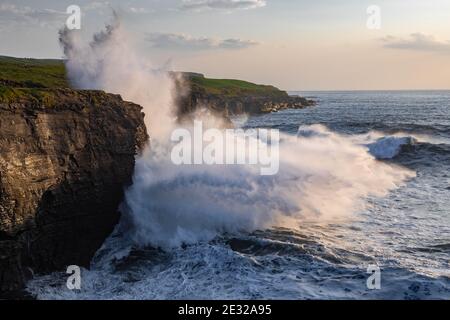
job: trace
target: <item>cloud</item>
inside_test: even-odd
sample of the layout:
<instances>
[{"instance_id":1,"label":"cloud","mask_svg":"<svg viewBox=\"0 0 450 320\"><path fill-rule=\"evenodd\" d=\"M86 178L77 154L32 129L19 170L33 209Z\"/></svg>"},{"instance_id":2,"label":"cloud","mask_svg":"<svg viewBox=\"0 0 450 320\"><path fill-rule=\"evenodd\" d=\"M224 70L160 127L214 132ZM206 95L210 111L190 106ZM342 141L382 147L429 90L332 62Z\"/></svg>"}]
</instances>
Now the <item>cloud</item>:
<instances>
[{"instance_id":1,"label":"cloud","mask_svg":"<svg viewBox=\"0 0 450 320\"><path fill-rule=\"evenodd\" d=\"M266 6L266 0L183 0L183 4L182 4L181 8L185 10L193 10L216 9L223 9L227 10L238 9L250 9L262 7Z\"/></svg>"},{"instance_id":2,"label":"cloud","mask_svg":"<svg viewBox=\"0 0 450 320\"><path fill-rule=\"evenodd\" d=\"M54 27L60 28L66 21L69 15L64 11L59 11L52 9L40 9L9 3L0 3L0 26L3 27L28 26ZM82 13L95 11L97 12L110 13L113 7L109 1L93 1L81 7ZM126 9L122 9L124 12L132 14L140 14L151 13L153 10L139 7L127 7Z\"/></svg>"},{"instance_id":3,"label":"cloud","mask_svg":"<svg viewBox=\"0 0 450 320\"><path fill-rule=\"evenodd\" d=\"M138 14L143 14L152 13L155 11L153 10L140 7L128 7L128 12Z\"/></svg>"},{"instance_id":4,"label":"cloud","mask_svg":"<svg viewBox=\"0 0 450 320\"><path fill-rule=\"evenodd\" d=\"M1 24L7 25L20 24L36 24L42 26L52 26L63 23L67 17L66 13L58 11L51 9L36 9L26 6L19 6L14 4L6 3L2 3L0 6L0 18Z\"/></svg>"},{"instance_id":5,"label":"cloud","mask_svg":"<svg viewBox=\"0 0 450 320\"><path fill-rule=\"evenodd\" d=\"M397 49L419 51L438 52L445 53L450 53L450 41L442 41L438 40L432 35L428 35L421 33L414 33L405 38L391 36L387 36L381 39L384 44L385 48Z\"/></svg>"},{"instance_id":6,"label":"cloud","mask_svg":"<svg viewBox=\"0 0 450 320\"><path fill-rule=\"evenodd\" d=\"M203 37L197 38L182 34L164 33L148 33L146 39L156 48L168 49L189 50L196 51L216 49L229 49L231 50L247 48L258 44L257 42L249 40L233 39L225 39L223 40Z\"/></svg>"},{"instance_id":7,"label":"cloud","mask_svg":"<svg viewBox=\"0 0 450 320\"><path fill-rule=\"evenodd\" d=\"M83 10L87 10L88 11L93 10L97 10L105 8L111 7L111 4L107 1L93 1L88 4L84 6L83 5Z\"/></svg>"},{"instance_id":8,"label":"cloud","mask_svg":"<svg viewBox=\"0 0 450 320\"><path fill-rule=\"evenodd\" d=\"M154 10L141 7L125 6L125 7L118 5L114 5L108 1L94 1L82 7L82 10L89 11L97 11L103 13L107 10L106 12L110 13L110 12L114 7L117 11L122 12L134 14L145 14L152 13L155 11Z\"/></svg>"}]
</instances>

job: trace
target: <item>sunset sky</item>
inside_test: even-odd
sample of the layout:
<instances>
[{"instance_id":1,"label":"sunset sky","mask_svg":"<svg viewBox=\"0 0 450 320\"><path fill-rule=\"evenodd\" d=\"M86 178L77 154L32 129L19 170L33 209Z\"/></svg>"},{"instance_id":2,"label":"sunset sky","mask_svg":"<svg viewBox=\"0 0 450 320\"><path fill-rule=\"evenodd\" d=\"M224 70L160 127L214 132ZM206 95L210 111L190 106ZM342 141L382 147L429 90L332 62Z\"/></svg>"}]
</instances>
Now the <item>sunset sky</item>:
<instances>
[{"instance_id":1,"label":"sunset sky","mask_svg":"<svg viewBox=\"0 0 450 320\"><path fill-rule=\"evenodd\" d=\"M140 0L129 1L41 0L0 0L0 55L45 58L62 58L62 52L59 46L57 33L67 18L66 9L70 4L80 5L82 12L81 32L87 36L97 31L111 19L111 7L119 12L125 26L139 50L159 65L170 63L174 70L204 72L208 77L225 78L238 78L260 83L272 84L287 90L450 89L450 0L318 0L314 1L292 0ZM371 5L378 5L381 9L381 28L377 30L369 29L366 24L368 18L367 9Z\"/></svg>"}]
</instances>

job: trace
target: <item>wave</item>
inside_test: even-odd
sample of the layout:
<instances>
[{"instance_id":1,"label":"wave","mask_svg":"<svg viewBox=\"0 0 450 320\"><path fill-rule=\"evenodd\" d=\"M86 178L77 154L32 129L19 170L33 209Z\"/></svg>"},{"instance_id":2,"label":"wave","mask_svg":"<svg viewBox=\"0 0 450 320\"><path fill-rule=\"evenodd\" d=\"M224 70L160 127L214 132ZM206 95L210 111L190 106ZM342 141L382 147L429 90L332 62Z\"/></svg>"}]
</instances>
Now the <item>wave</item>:
<instances>
[{"instance_id":1,"label":"wave","mask_svg":"<svg viewBox=\"0 0 450 320\"><path fill-rule=\"evenodd\" d=\"M433 141L429 137L423 136L415 136L406 134L399 132L392 135L386 135L385 133L378 131L369 131L369 133L353 135L346 135L347 138L354 143L368 148L369 153L378 159L391 159L395 157L403 150L405 146L410 146L419 143L419 141ZM312 126L303 126L299 128L297 135L303 137L325 137L332 134L330 131L321 129L317 131L318 125L314 125Z\"/></svg>"},{"instance_id":2,"label":"wave","mask_svg":"<svg viewBox=\"0 0 450 320\"><path fill-rule=\"evenodd\" d=\"M384 137L379 139L375 142L367 145L369 149L369 152L373 155L378 159L391 159L397 156L402 150L406 146L415 144L418 141L413 137L401 137L390 136Z\"/></svg>"},{"instance_id":3,"label":"wave","mask_svg":"<svg viewBox=\"0 0 450 320\"><path fill-rule=\"evenodd\" d=\"M95 263L90 270L82 269L83 286L81 290L67 290L66 285L67 276L64 272L37 277L28 283L28 289L39 299L146 299L289 299L446 299L450 292L450 279L445 277L431 278L400 267L383 265L383 289L368 291L366 287L367 271L366 263L373 259L365 253L346 251L342 252L309 237L303 241L298 233L276 236L277 230L236 238L220 238L213 242L193 245L165 252L152 248L131 248L126 256L119 255L115 258L119 246L124 246L123 239L117 238L118 242L106 243L104 248L97 255L104 253L104 259Z\"/></svg>"},{"instance_id":4,"label":"wave","mask_svg":"<svg viewBox=\"0 0 450 320\"><path fill-rule=\"evenodd\" d=\"M414 172L402 167L377 161L364 146L354 142L351 138L337 134L320 125L302 127L303 137L281 134L280 151L280 172L273 176L261 176L258 169L251 165L190 165L177 166L172 163L166 148L154 148L137 160L133 184L126 192L124 215L132 224L131 233L136 244L168 248L210 240L220 234L246 232L277 227L301 228L301 220L323 220L347 218L365 207L367 196L382 196L403 184L405 180L415 176Z\"/></svg>"},{"instance_id":5,"label":"wave","mask_svg":"<svg viewBox=\"0 0 450 320\"><path fill-rule=\"evenodd\" d=\"M90 270L82 269L83 286L81 291L69 291L65 286L67 274L59 273L37 277L28 284L28 289L42 299L230 299L371 298L449 297L448 281L432 282L406 270L399 270L386 266L382 272L386 290L377 290L369 297L365 285L366 269L354 265L363 261L371 261L369 250L358 252L339 250L339 238L319 239L330 231L313 229L305 234L309 220L321 223L328 220L345 219L366 208L368 197L383 196L415 176L415 172L404 167L376 160L396 156L407 144L421 143L425 137L372 131L362 135L341 135L321 125L301 126L297 135L282 134L280 145L280 172L274 176L260 176L258 168L248 165L212 166L207 165L177 166L171 162L167 135L173 128L172 109L172 84L163 73L152 71L130 51L117 25L101 36L86 49L69 38L67 50L69 76L80 87L104 89L122 94L124 98L143 104L152 142L151 147L137 159L132 185L127 189L121 222L97 253ZM367 243L368 227L360 239L350 243ZM286 232L277 231L277 227L288 227ZM438 250L448 250L445 244ZM258 235L248 235L255 230Z\"/></svg>"},{"instance_id":6,"label":"wave","mask_svg":"<svg viewBox=\"0 0 450 320\"><path fill-rule=\"evenodd\" d=\"M434 135L430 135L415 133L400 132L401 131L390 134L378 131L371 131L364 135L360 135L359 138L364 140L366 145L369 149L370 153L379 159L392 159L396 157L404 151L419 150L423 150L423 147L435 150L439 153L448 153L448 149L450 145L450 140L446 138Z\"/></svg>"}]
</instances>

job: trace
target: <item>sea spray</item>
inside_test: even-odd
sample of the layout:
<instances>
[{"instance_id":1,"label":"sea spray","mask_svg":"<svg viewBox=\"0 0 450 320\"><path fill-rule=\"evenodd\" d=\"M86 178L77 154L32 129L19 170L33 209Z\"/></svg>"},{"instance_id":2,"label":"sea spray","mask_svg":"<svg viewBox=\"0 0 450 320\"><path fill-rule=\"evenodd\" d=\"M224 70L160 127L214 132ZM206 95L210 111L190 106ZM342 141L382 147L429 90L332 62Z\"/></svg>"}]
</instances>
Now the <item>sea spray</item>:
<instances>
[{"instance_id":1,"label":"sea spray","mask_svg":"<svg viewBox=\"0 0 450 320\"><path fill-rule=\"evenodd\" d=\"M66 57L66 67L69 80L74 87L82 89L96 89L118 94L124 99L141 105L146 116L145 122L152 140L165 139L173 129L175 119L174 108L174 81L166 69L154 66L149 60L139 55L136 51L132 50L132 37L123 27L118 16L115 13L112 22L106 26L105 30L94 35L92 41L86 45L82 40L79 31L64 29L60 31L60 41Z\"/></svg>"},{"instance_id":2,"label":"sea spray","mask_svg":"<svg viewBox=\"0 0 450 320\"><path fill-rule=\"evenodd\" d=\"M137 161L133 184L126 192L126 203L134 224L133 235L136 243L164 247L172 247L187 243L210 240L222 233L251 232L260 229L282 226L296 229L301 228L301 221L305 219L326 220L346 217L364 208L366 196L384 196L388 191L397 187L406 179L414 175L409 170L380 162L367 152L367 148L354 144L350 139L327 131L328 135L321 135L305 138L299 138L283 134L281 138L280 151L280 172L273 176L262 176L252 165L193 165L178 166L172 163L167 153L149 152Z\"/></svg>"},{"instance_id":3,"label":"sea spray","mask_svg":"<svg viewBox=\"0 0 450 320\"><path fill-rule=\"evenodd\" d=\"M210 240L222 233L250 232L255 230L281 226L300 228L303 219L325 220L346 217L364 208L366 196L382 196L415 174L404 168L383 163L375 159L368 151L367 147L357 144L349 138L332 132L322 126L313 126L306 128L310 133L297 136L281 135L279 173L272 176L261 176L253 165L175 165L170 158L172 145L169 141L171 132L176 128L173 83L166 72L157 71L135 53L130 46L117 18L105 31L97 34L88 46L84 46L73 33L66 30L61 32L61 39L67 59L66 65L70 79L77 87L99 89L121 94L125 99L141 104L146 114L146 123L153 141L151 149L146 150L137 160L133 184L126 192L123 221L131 222L131 228L127 228L128 236L138 245L150 245L168 248Z\"/></svg>"},{"instance_id":4,"label":"sea spray","mask_svg":"<svg viewBox=\"0 0 450 320\"><path fill-rule=\"evenodd\" d=\"M260 175L274 175L278 173L279 169L279 131L274 129L270 130L261 128L257 129L229 129L221 130L217 128L210 128L204 130L202 121L194 120L192 132L186 128L178 128L173 131L171 137L171 141L176 144L172 147L171 156L172 162L177 165L196 165L200 164L217 165L239 165L248 164L260 166Z\"/></svg>"}]
</instances>

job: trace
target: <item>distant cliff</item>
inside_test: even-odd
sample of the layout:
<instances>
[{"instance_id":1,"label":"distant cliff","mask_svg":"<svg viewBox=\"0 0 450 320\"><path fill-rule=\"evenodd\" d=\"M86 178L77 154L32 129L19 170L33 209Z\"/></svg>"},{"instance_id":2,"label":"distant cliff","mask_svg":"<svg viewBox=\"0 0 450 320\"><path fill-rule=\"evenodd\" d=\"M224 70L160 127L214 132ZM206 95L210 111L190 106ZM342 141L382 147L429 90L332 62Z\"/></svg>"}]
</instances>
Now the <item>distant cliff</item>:
<instances>
[{"instance_id":1,"label":"distant cliff","mask_svg":"<svg viewBox=\"0 0 450 320\"><path fill-rule=\"evenodd\" d=\"M63 269L70 265L88 266L92 257L119 220L118 207L122 200L124 187L130 184L134 168L135 156L148 140L140 106L122 100L119 96L97 91L79 91L64 89L19 88L0 84L0 294L22 289L25 282L32 274Z\"/></svg>"},{"instance_id":2,"label":"distant cliff","mask_svg":"<svg viewBox=\"0 0 450 320\"><path fill-rule=\"evenodd\" d=\"M270 85L262 85L240 80L226 79L214 79L206 78L203 74L191 72L171 72L176 84L176 95L178 110L178 115L185 115L191 113L199 107L204 107L221 115L227 116L245 113L255 114L275 112L286 109L298 109L315 105L314 101L299 96L289 96L287 92ZM22 85L35 88L69 88L70 86L66 78L63 60L56 60L26 59L0 56L0 85L13 86Z\"/></svg>"},{"instance_id":3,"label":"distant cliff","mask_svg":"<svg viewBox=\"0 0 450 320\"><path fill-rule=\"evenodd\" d=\"M191 113L200 107L204 107L212 111L217 114L221 114L225 116L231 116L245 113L250 114L256 114L276 112L287 109L300 109L315 105L315 102L299 96L290 96L284 91L272 86L256 84L240 80L216 79L209 79L198 73L173 73L178 89L178 106L180 114L187 114Z\"/></svg>"}]
</instances>

